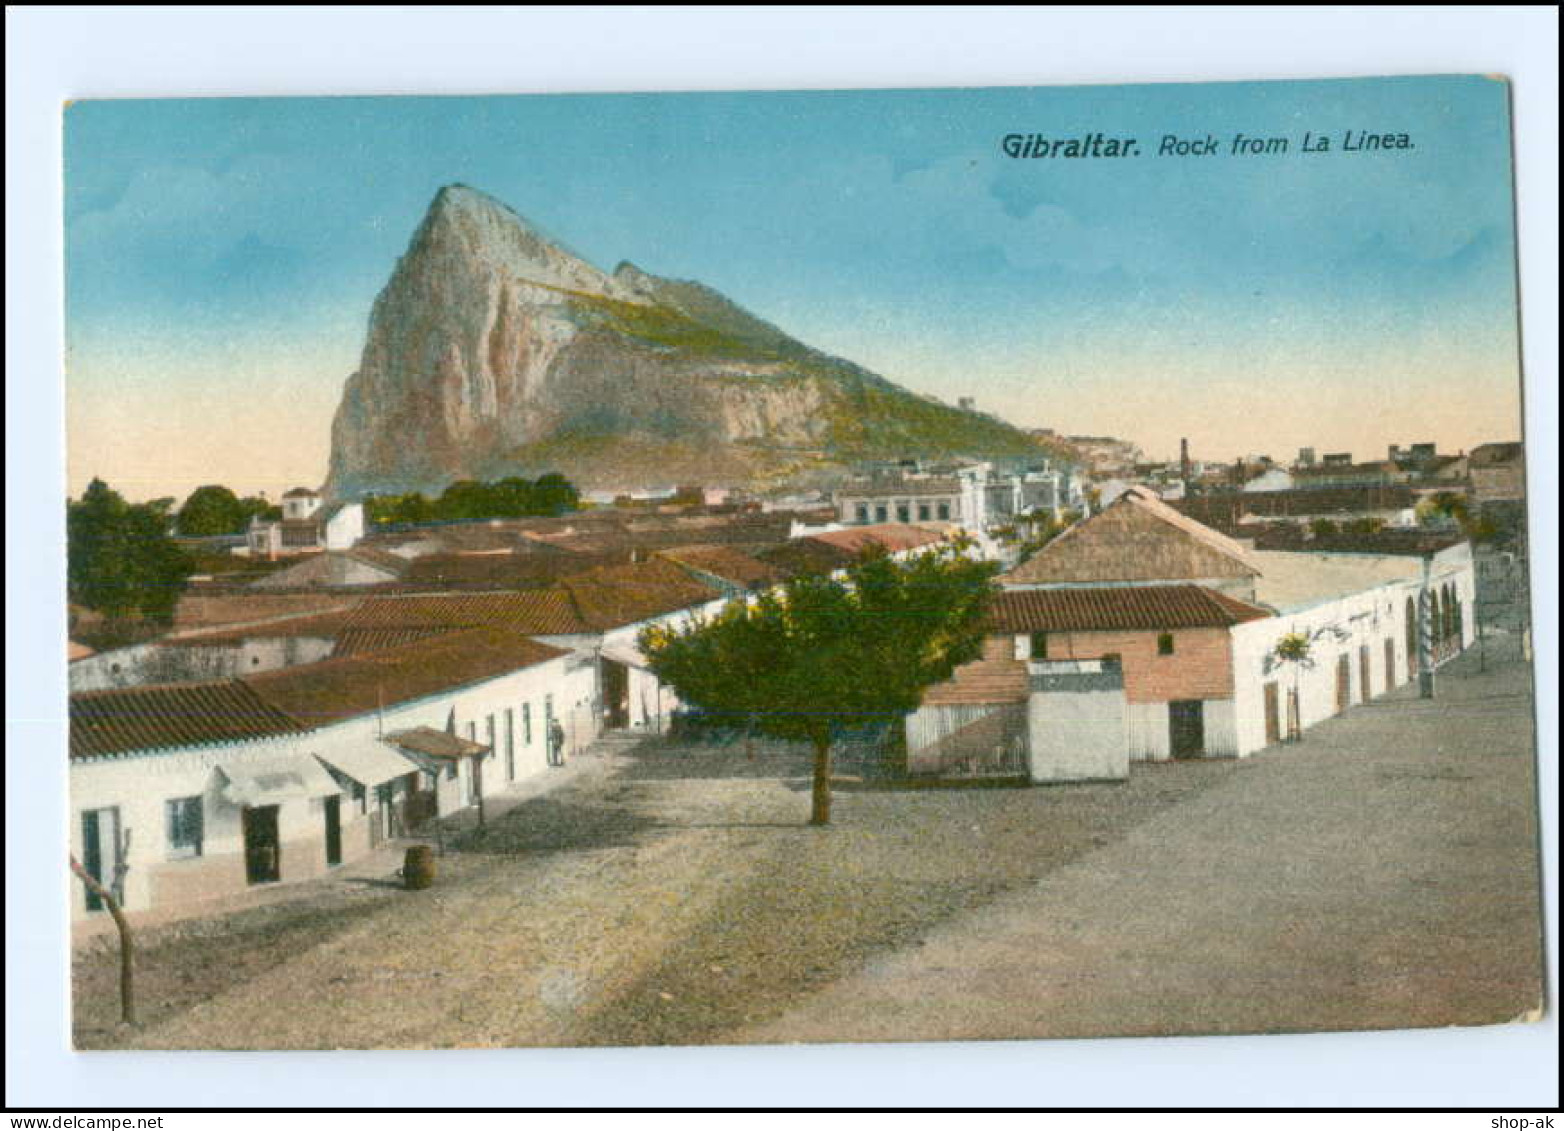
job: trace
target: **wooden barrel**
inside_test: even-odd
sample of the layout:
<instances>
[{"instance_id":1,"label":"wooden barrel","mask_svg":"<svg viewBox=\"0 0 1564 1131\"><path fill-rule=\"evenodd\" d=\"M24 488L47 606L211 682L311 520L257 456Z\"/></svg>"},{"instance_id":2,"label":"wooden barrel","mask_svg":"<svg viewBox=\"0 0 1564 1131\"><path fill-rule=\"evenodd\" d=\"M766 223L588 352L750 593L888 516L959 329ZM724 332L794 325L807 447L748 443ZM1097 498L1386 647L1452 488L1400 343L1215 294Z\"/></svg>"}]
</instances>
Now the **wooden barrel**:
<instances>
[{"instance_id":1,"label":"wooden barrel","mask_svg":"<svg viewBox=\"0 0 1564 1131\"><path fill-rule=\"evenodd\" d=\"M407 849L404 862L403 875L405 886L408 890L419 890L429 888L433 884L436 872L434 855L431 847L426 845L415 845Z\"/></svg>"}]
</instances>

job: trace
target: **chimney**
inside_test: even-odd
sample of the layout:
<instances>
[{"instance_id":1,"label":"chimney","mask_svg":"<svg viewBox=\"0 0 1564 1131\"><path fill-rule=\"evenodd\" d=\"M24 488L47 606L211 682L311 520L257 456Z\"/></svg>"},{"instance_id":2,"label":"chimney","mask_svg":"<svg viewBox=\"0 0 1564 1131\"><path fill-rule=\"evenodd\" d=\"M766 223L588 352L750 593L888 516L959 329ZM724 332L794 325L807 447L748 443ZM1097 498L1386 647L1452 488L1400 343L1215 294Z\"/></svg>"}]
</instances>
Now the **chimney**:
<instances>
[{"instance_id":1,"label":"chimney","mask_svg":"<svg viewBox=\"0 0 1564 1131\"><path fill-rule=\"evenodd\" d=\"M1189 448L1187 438L1181 439L1180 456L1180 464L1181 478L1187 480L1190 475L1190 469Z\"/></svg>"}]
</instances>

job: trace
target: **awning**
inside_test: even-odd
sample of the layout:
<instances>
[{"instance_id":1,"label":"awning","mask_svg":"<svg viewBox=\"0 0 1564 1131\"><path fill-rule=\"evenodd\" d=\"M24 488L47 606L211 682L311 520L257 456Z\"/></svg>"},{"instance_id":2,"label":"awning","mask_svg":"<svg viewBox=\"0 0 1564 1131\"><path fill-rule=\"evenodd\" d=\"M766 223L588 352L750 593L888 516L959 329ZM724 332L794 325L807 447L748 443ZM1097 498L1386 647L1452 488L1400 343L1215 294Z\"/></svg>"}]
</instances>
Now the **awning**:
<instances>
[{"instance_id":1,"label":"awning","mask_svg":"<svg viewBox=\"0 0 1564 1131\"><path fill-rule=\"evenodd\" d=\"M228 782L222 792L225 799L235 806L247 807L270 805L291 799L324 796L340 793L340 789L320 763L311 757L299 756L282 760L252 763L220 764L218 768Z\"/></svg>"},{"instance_id":2,"label":"awning","mask_svg":"<svg viewBox=\"0 0 1564 1131\"><path fill-rule=\"evenodd\" d=\"M374 742L315 756L321 763L366 787L377 786L416 771L420 767L396 751L378 742Z\"/></svg>"},{"instance_id":3,"label":"awning","mask_svg":"<svg viewBox=\"0 0 1564 1131\"><path fill-rule=\"evenodd\" d=\"M642 670L649 670L648 660L637 648L629 644L620 644L601 648L600 653L601 657L605 659Z\"/></svg>"},{"instance_id":4,"label":"awning","mask_svg":"<svg viewBox=\"0 0 1564 1131\"><path fill-rule=\"evenodd\" d=\"M426 726L422 726L385 735L382 741L398 748L405 753L421 755L434 758L451 759L474 756L481 757L489 753L490 748L486 745Z\"/></svg>"}]
</instances>

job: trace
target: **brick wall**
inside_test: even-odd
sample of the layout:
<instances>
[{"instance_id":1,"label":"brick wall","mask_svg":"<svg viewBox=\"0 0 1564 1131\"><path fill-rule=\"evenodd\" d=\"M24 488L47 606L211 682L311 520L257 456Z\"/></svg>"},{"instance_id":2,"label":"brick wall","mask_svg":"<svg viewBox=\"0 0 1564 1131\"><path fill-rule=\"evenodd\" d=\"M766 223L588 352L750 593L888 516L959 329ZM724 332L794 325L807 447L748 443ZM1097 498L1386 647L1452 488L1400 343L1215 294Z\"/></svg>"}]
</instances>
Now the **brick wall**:
<instances>
[{"instance_id":1,"label":"brick wall","mask_svg":"<svg viewBox=\"0 0 1564 1131\"><path fill-rule=\"evenodd\" d=\"M1048 633L1048 659L1093 659L1109 654L1119 654L1123 666L1126 698L1129 703L1148 703L1190 699L1226 699L1234 695L1229 631L1220 627L1173 630L1174 652L1170 655L1158 655L1158 633L1141 631Z\"/></svg>"}]
</instances>

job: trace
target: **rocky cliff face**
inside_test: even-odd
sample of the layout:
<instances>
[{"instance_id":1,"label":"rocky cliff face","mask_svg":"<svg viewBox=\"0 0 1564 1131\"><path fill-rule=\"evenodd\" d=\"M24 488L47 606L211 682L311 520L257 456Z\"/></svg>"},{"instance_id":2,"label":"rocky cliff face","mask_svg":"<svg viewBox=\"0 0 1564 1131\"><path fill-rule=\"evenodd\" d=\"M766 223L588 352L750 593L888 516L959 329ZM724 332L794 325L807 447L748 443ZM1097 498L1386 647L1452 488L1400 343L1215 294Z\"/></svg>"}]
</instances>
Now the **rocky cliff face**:
<instances>
[{"instance_id":1,"label":"rocky cliff face","mask_svg":"<svg viewBox=\"0 0 1564 1131\"><path fill-rule=\"evenodd\" d=\"M547 240L508 207L468 187L442 188L374 307L360 367L348 380L333 425L329 492L336 496L415 489L438 490L455 479L562 471L583 487L655 487L687 482L755 484L795 479L854 460L915 455L1012 455L1038 452L1036 441L998 421L919 397L859 367L812 350L700 284L663 279L624 263L610 276Z\"/></svg>"}]
</instances>

